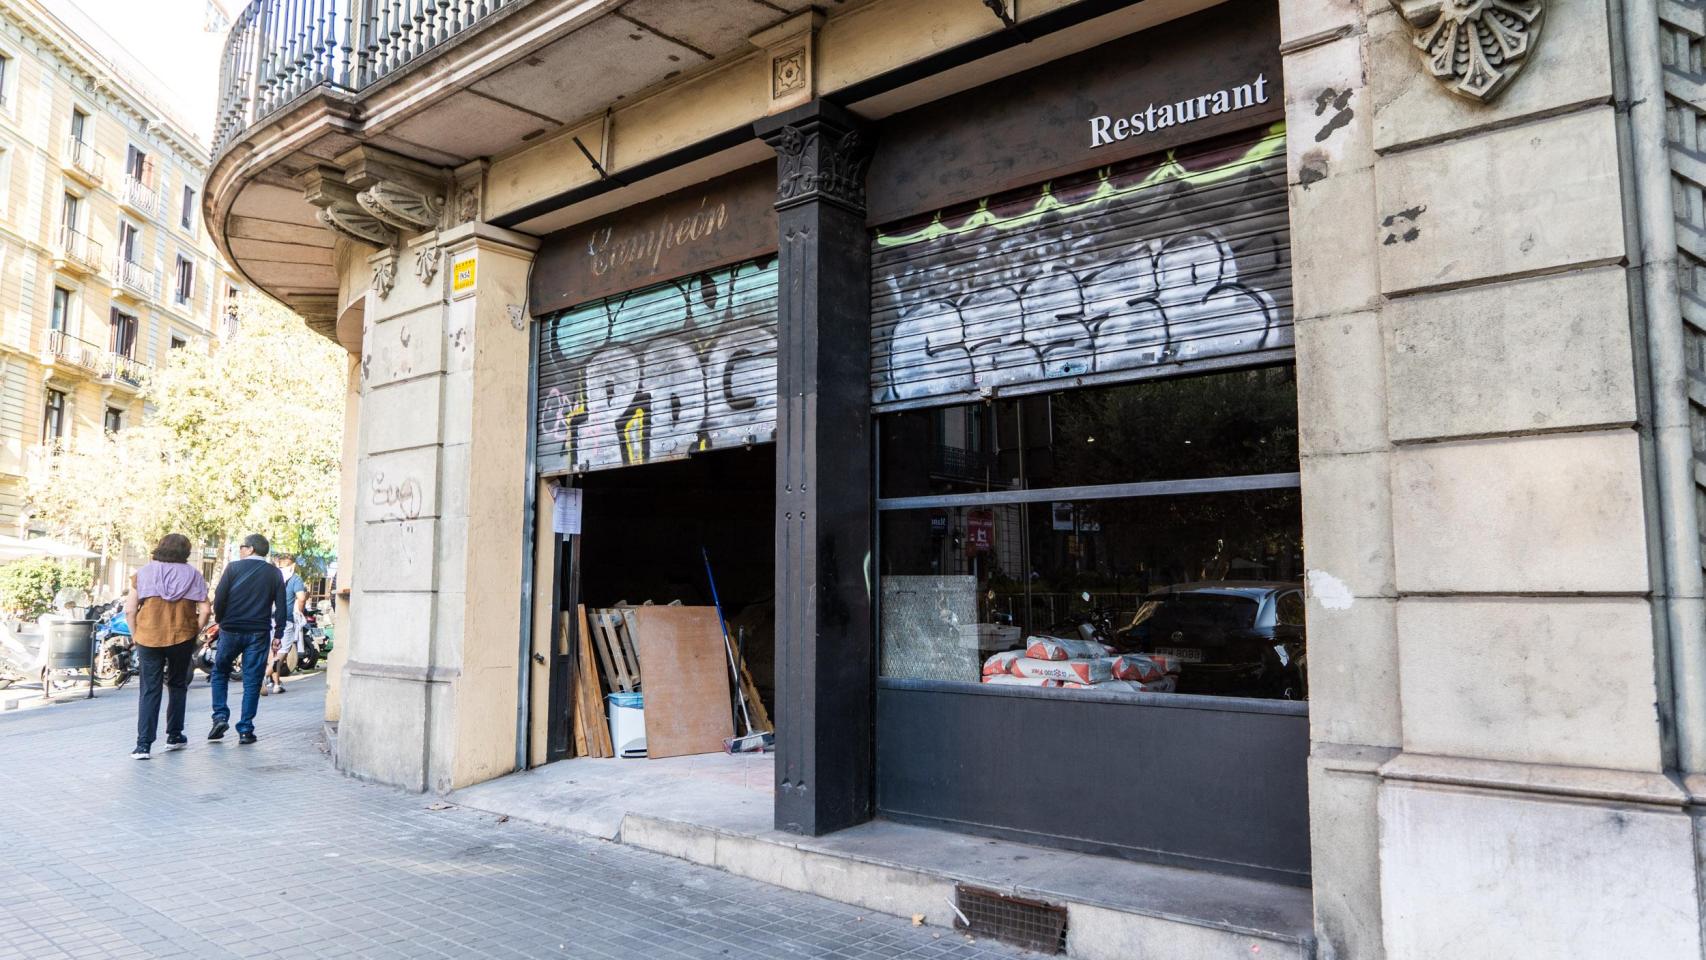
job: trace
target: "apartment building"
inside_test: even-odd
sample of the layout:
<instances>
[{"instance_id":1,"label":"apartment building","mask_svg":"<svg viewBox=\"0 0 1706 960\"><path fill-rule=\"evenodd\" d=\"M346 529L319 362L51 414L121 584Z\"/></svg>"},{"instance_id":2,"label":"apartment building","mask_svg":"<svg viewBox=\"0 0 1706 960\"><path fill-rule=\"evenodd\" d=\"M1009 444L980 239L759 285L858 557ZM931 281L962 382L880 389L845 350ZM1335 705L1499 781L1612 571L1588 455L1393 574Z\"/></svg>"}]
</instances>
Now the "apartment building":
<instances>
[{"instance_id":1,"label":"apartment building","mask_svg":"<svg viewBox=\"0 0 1706 960\"><path fill-rule=\"evenodd\" d=\"M106 55L61 15L72 12L32 0L0 0L0 532L21 535L31 527L24 491L27 476L52 445L123 430L143 414L138 388L145 373L175 349L209 350L241 285L222 264L200 218L201 187L210 156L188 127L148 90L148 77L137 65Z\"/></svg>"}]
</instances>

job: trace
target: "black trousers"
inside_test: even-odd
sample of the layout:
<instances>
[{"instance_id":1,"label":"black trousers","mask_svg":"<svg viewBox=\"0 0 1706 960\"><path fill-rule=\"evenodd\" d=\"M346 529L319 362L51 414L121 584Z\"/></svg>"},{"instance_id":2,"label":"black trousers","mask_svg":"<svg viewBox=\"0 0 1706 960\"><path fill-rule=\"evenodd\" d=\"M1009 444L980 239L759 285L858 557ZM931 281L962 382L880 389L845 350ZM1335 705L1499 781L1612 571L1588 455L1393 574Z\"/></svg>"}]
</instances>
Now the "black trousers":
<instances>
[{"instance_id":1,"label":"black trousers","mask_svg":"<svg viewBox=\"0 0 1706 960\"><path fill-rule=\"evenodd\" d=\"M167 693L167 714L166 727L168 735L182 734L184 730L186 691L193 673L192 654L196 644L193 639L168 647L135 646L140 676L139 714L137 729L137 748L149 749L156 737L162 690L163 685Z\"/></svg>"}]
</instances>

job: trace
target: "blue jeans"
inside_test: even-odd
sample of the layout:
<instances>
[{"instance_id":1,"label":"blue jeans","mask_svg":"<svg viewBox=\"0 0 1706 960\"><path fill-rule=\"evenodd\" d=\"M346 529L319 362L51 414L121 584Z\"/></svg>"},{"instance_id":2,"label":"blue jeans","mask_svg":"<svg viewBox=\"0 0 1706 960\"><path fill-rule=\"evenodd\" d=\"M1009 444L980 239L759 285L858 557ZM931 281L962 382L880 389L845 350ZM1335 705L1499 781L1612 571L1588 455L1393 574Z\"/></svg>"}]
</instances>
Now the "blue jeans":
<instances>
[{"instance_id":1,"label":"blue jeans","mask_svg":"<svg viewBox=\"0 0 1706 960\"><path fill-rule=\"evenodd\" d=\"M270 649L270 633L232 633L221 631L216 648L214 673L211 678L213 714L214 722L228 722L230 715L227 697L230 667L238 655L242 656L243 693L240 718L235 726L239 734L254 732L253 720L257 712L261 686Z\"/></svg>"}]
</instances>

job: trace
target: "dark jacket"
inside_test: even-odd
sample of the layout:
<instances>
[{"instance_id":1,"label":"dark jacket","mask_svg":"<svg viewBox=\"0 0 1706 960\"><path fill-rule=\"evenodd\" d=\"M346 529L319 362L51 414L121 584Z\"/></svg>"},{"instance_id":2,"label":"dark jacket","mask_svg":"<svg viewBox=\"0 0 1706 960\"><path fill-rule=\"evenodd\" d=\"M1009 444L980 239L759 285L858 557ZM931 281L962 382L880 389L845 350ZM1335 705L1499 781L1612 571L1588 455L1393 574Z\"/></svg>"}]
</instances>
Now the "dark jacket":
<instances>
[{"instance_id":1,"label":"dark jacket","mask_svg":"<svg viewBox=\"0 0 1706 960\"><path fill-rule=\"evenodd\" d=\"M280 571L264 558L251 557L228 564L217 586L213 603L214 618L222 632L250 634L270 632L275 639L283 636L285 621L290 608L285 593L285 585Z\"/></svg>"}]
</instances>

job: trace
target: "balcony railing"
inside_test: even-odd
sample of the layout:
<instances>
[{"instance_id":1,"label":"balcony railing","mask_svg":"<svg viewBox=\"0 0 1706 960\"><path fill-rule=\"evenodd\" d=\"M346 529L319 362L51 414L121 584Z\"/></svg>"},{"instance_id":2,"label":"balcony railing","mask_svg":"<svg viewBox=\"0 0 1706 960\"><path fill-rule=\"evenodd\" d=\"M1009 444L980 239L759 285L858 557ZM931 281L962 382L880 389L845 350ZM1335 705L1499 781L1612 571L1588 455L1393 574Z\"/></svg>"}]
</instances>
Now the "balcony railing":
<instances>
[{"instance_id":1,"label":"balcony railing","mask_svg":"<svg viewBox=\"0 0 1706 960\"><path fill-rule=\"evenodd\" d=\"M61 227L58 238L57 250L61 269L68 268L80 269L85 272L93 274L99 272L102 254L102 248L100 244L78 231L69 227Z\"/></svg>"},{"instance_id":2,"label":"balcony railing","mask_svg":"<svg viewBox=\"0 0 1706 960\"><path fill-rule=\"evenodd\" d=\"M154 214L158 200L157 195L150 185L133 174L127 173L120 194L121 203L143 214Z\"/></svg>"},{"instance_id":3,"label":"balcony railing","mask_svg":"<svg viewBox=\"0 0 1706 960\"><path fill-rule=\"evenodd\" d=\"M104 175L104 157L96 151L92 145L75 136L68 136L66 145L64 160L69 169L80 175L82 179L93 184L100 184Z\"/></svg>"},{"instance_id":4,"label":"balcony railing","mask_svg":"<svg viewBox=\"0 0 1706 960\"><path fill-rule=\"evenodd\" d=\"M106 369L107 350L92 343L72 336L61 330L51 330L48 334L46 352L53 361L67 363L92 372L100 372Z\"/></svg>"},{"instance_id":5,"label":"balcony railing","mask_svg":"<svg viewBox=\"0 0 1706 960\"><path fill-rule=\"evenodd\" d=\"M121 353L108 353L102 373L103 379L135 386L140 385L143 378L151 369L148 364Z\"/></svg>"},{"instance_id":6,"label":"balcony railing","mask_svg":"<svg viewBox=\"0 0 1706 960\"><path fill-rule=\"evenodd\" d=\"M160 277L158 271L149 271L141 265L121 255L115 258L114 265L113 285L115 293L132 293L153 300L159 299Z\"/></svg>"},{"instance_id":7,"label":"balcony railing","mask_svg":"<svg viewBox=\"0 0 1706 960\"><path fill-rule=\"evenodd\" d=\"M319 86L357 92L401 68L504 8L513 7L529 0L253 0L234 20L221 61L220 92L213 147L216 154L253 124L276 112L300 95Z\"/></svg>"}]
</instances>

